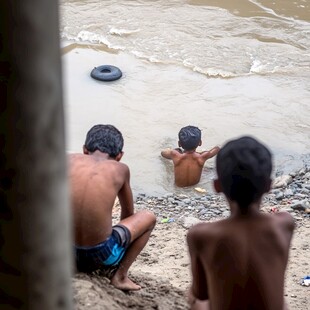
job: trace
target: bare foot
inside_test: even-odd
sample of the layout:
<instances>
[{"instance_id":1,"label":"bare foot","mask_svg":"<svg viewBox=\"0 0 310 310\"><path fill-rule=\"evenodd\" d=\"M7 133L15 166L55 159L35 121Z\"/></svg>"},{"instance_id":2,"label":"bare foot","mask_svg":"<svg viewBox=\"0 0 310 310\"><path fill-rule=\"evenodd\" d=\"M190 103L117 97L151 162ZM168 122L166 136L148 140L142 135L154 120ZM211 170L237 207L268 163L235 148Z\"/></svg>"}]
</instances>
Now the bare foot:
<instances>
[{"instance_id":1,"label":"bare foot","mask_svg":"<svg viewBox=\"0 0 310 310\"><path fill-rule=\"evenodd\" d=\"M114 276L111 280L111 284L115 287L121 290L126 291L134 291L142 289L140 288L142 287L136 284L131 280L127 277L125 277L121 279L117 277Z\"/></svg>"}]
</instances>

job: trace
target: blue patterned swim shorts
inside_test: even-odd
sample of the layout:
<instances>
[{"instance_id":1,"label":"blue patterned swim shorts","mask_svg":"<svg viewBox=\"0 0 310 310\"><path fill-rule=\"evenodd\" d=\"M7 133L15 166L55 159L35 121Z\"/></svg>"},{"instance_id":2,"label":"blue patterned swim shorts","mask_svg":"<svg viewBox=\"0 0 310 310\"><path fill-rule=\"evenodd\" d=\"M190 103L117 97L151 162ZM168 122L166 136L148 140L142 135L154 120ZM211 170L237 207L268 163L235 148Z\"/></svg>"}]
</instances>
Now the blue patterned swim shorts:
<instances>
[{"instance_id":1,"label":"blue patterned swim shorts","mask_svg":"<svg viewBox=\"0 0 310 310\"><path fill-rule=\"evenodd\" d=\"M130 243L131 238L131 234L127 227L119 224L112 227L112 234L103 242L97 245L89 247L87 246L75 246L75 251L76 263L78 271L85 272L90 272L94 271L98 269L102 269L117 266L120 262L124 255Z\"/></svg>"}]
</instances>

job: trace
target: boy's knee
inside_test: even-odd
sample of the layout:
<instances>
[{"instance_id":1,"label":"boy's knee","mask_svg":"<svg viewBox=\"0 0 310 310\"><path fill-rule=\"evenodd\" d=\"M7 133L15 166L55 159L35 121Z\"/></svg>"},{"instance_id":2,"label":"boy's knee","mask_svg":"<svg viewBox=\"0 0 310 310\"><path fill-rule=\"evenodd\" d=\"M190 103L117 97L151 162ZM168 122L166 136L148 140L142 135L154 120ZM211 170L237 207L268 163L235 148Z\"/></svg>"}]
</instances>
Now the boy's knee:
<instances>
[{"instance_id":1,"label":"boy's knee","mask_svg":"<svg viewBox=\"0 0 310 310\"><path fill-rule=\"evenodd\" d=\"M154 225L155 227L156 222L156 218L155 214L151 211L147 210L143 210L139 212L142 217L145 221L149 222L153 229Z\"/></svg>"}]
</instances>

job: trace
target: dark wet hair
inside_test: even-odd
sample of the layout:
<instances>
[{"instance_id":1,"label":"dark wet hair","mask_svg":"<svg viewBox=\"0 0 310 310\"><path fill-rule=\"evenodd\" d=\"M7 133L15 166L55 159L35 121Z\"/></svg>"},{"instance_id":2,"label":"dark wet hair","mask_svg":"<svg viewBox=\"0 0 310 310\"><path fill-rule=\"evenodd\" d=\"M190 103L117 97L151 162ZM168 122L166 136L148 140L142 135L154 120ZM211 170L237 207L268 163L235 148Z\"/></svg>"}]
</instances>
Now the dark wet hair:
<instances>
[{"instance_id":1,"label":"dark wet hair","mask_svg":"<svg viewBox=\"0 0 310 310\"><path fill-rule=\"evenodd\" d=\"M225 195L231 200L237 202L240 208L247 208L250 204L259 200L266 191L268 186L272 170L272 156L269 150L263 145L252 137L245 136L227 143L219 152L216 159L216 166L218 177Z\"/></svg>"},{"instance_id":2,"label":"dark wet hair","mask_svg":"<svg viewBox=\"0 0 310 310\"><path fill-rule=\"evenodd\" d=\"M120 131L112 125L103 125L99 124L92 127L88 132L86 138L85 144L85 148L91 153L97 150L101 152L109 154L110 157L114 158L122 151L124 143L123 137Z\"/></svg>"},{"instance_id":3,"label":"dark wet hair","mask_svg":"<svg viewBox=\"0 0 310 310\"><path fill-rule=\"evenodd\" d=\"M201 140L201 131L198 127L192 126L189 125L189 126L184 127L180 130L178 135L181 147L185 150L190 150L194 149L198 147Z\"/></svg>"}]
</instances>

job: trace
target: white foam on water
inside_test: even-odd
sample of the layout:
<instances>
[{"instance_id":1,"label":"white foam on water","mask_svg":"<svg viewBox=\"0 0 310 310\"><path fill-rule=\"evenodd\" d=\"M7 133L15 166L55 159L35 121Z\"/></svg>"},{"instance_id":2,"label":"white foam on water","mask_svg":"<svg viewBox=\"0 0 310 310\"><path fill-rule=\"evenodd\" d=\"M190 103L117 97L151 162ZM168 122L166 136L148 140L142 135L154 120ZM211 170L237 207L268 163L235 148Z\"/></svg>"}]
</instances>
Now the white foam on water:
<instances>
[{"instance_id":1,"label":"white foam on water","mask_svg":"<svg viewBox=\"0 0 310 310\"><path fill-rule=\"evenodd\" d=\"M272 9L265 6L259 2L254 0L248 0L248 1L262 9L267 13L283 20L289 21L292 22L299 24L305 25L309 25L309 23L305 21L299 20L297 20L292 17L288 17L278 14L273 10Z\"/></svg>"},{"instance_id":2,"label":"white foam on water","mask_svg":"<svg viewBox=\"0 0 310 310\"><path fill-rule=\"evenodd\" d=\"M254 60L252 63L250 70L251 73L258 73L262 71L263 69L264 68L259 60Z\"/></svg>"},{"instance_id":3,"label":"white foam on water","mask_svg":"<svg viewBox=\"0 0 310 310\"><path fill-rule=\"evenodd\" d=\"M127 29L120 29L113 27L112 27L109 32L112 35L120 35L118 36L128 35L140 32L142 30L140 29L131 30Z\"/></svg>"},{"instance_id":4,"label":"white foam on water","mask_svg":"<svg viewBox=\"0 0 310 310\"><path fill-rule=\"evenodd\" d=\"M71 35L67 33L62 33L61 37L64 39L72 41L79 42L95 44L103 44L112 49L119 50L123 50L127 49L123 46L112 44L106 37L96 33L88 31L82 30L75 36Z\"/></svg>"}]
</instances>

